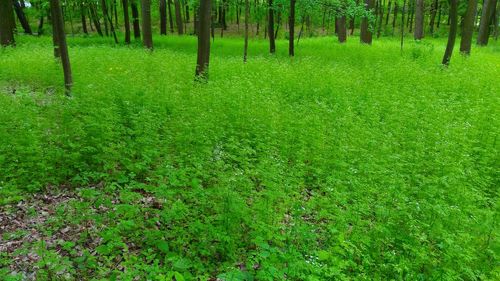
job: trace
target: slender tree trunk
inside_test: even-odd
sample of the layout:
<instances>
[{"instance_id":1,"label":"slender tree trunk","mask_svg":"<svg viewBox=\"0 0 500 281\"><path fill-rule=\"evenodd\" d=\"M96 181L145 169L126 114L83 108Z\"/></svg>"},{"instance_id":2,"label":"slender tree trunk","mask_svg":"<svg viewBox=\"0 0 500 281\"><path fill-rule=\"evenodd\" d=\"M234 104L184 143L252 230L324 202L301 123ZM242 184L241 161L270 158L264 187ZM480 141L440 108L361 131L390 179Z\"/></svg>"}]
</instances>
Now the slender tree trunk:
<instances>
[{"instance_id":1,"label":"slender tree trunk","mask_svg":"<svg viewBox=\"0 0 500 281\"><path fill-rule=\"evenodd\" d=\"M444 56L442 62L442 64L446 66L449 65L455 43L456 35L458 27L458 0L450 0L450 10L449 14L450 20L450 28L447 45Z\"/></svg>"},{"instance_id":2,"label":"slender tree trunk","mask_svg":"<svg viewBox=\"0 0 500 281\"><path fill-rule=\"evenodd\" d=\"M65 87L65 92L67 96L71 96L71 90L73 82L70 62L66 39L66 35L64 29L64 22L62 14L62 10L60 5L59 0L50 0L50 6L52 11L52 21L54 32L54 34L57 34L56 38L57 46L59 50L60 55L63 68L64 79Z\"/></svg>"},{"instance_id":3,"label":"slender tree trunk","mask_svg":"<svg viewBox=\"0 0 500 281\"><path fill-rule=\"evenodd\" d=\"M404 37L405 17L405 9L407 8L406 1L407 0L404 0L404 2L402 8L401 15L402 13L401 28L401 37L400 41L401 51L403 50L404 41Z\"/></svg>"},{"instance_id":4,"label":"slender tree trunk","mask_svg":"<svg viewBox=\"0 0 500 281\"><path fill-rule=\"evenodd\" d=\"M61 56L60 50L59 46L58 33L56 29L54 20L57 16L53 14L57 11L51 8L50 9L51 20L52 26L52 33L53 51L54 57L55 59L59 59ZM53 4L49 2L49 6ZM64 25L63 27L63 33L64 31ZM62 7L61 9L61 14L62 12ZM53 0L49 0L51 1Z\"/></svg>"},{"instance_id":5,"label":"slender tree trunk","mask_svg":"<svg viewBox=\"0 0 500 281\"><path fill-rule=\"evenodd\" d=\"M172 0L168 0L167 4L168 10L169 20L169 24L171 33L174 33L174 28L172 12L171 8Z\"/></svg>"},{"instance_id":6,"label":"slender tree trunk","mask_svg":"<svg viewBox=\"0 0 500 281\"><path fill-rule=\"evenodd\" d=\"M107 19L107 11L106 4L105 0L100 0L101 7L103 15L104 21L105 35L108 36L109 36L108 22Z\"/></svg>"},{"instance_id":7,"label":"slender tree trunk","mask_svg":"<svg viewBox=\"0 0 500 281\"><path fill-rule=\"evenodd\" d=\"M140 39L141 37L140 27L139 18L139 13L137 4L135 1L137 0L132 0L131 4L131 8L132 14L133 24L134 38L136 39Z\"/></svg>"},{"instance_id":8,"label":"slender tree trunk","mask_svg":"<svg viewBox=\"0 0 500 281\"><path fill-rule=\"evenodd\" d=\"M23 29L26 34L32 34L32 32L26 16L20 4L17 0L14 0L13 3L15 12ZM9 0L2 0L5 1L11 1Z\"/></svg>"},{"instance_id":9,"label":"slender tree trunk","mask_svg":"<svg viewBox=\"0 0 500 281\"><path fill-rule=\"evenodd\" d=\"M274 34L274 13L273 0L268 0L268 31L270 46L270 53L273 54L275 53L276 49Z\"/></svg>"},{"instance_id":10,"label":"slender tree trunk","mask_svg":"<svg viewBox=\"0 0 500 281\"><path fill-rule=\"evenodd\" d=\"M371 44L372 42L372 33L369 29L369 25L368 18L364 17L363 18L361 24L361 32L360 39L361 43L367 44ZM365 0L365 6L366 10L371 11L373 10L374 6L374 0Z\"/></svg>"},{"instance_id":11,"label":"slender tree trunk","mask_svg":"<svg viewBox=\"0 0 500 281\"><path fill-rule=\"evenodd\" d=\"M245 0L245 26L244 45L244 55L243 60L245 63L247 62L248 50L249 30L249 26L250 10L249 0ZM290 1L294 1L296 0L292 0Z\"/></svg>"},{"instance_id":12,"label":"slender tree trunk","mask_svg":"<svg viewBox=\"0 0 500 281\"><path fill-rule=\"evenodd\" d=\"M346 16L344 15L338 18L338 31L337 33L339 42L342 43L346 42L347 37L346 20Z\"/></svg>"},{"instance_id":13,"label":"slender tree trunk","mask_svg":"<svg viewBox=\"0 0 500 281\"><path fill-rule=\"evenodd\" d=\"M475 17L477 10L477 4L478 0L468 0L468 4L465 16L464 16L462 28L462 33L460 47L460 51L462 54L469 55L471 50L472 38L474 30L474 23Z\"/></svg>"},{"instance_id":14,"label":"slender tree trunk","mask_svg":"<svg viewBox=\"0 0 500 281\"><path fill-rule=\"evenodd\" d=\"M81 19L82 29L84 34L88 34L86 19L85 6L83 2L81 4L80 2L80 7Z\"/></svg>"},{"instance_id":15,"label":"slender tree trunk","mask_svg":"<svg viewBox=\"0 0 500 281\"><path fill-rule=\"evenodd\" d=\"M159 3L160 22L160 35L166 35L167 33L167 9L166 0L160 0Z\"/></svg>"},{"instance_id":16,"label":"slender tree trunk","mask_svg":"<svg viewBox=\"0 0 500 281\"><path fill-rule=\"evenodd\" d=\"M182 19L181 10L180 0L174 0L175 8L176 22L178 34L181 35L184 33L183 28L183 23Z\"/></svg>"},{"instance_id":17,"label":"slender tree trunk","mask_svg":"<svg viewBox=\"0 0 500 281\"><path fill-rule=\"evenodd\" d=\"M399 6L397 2L395 2L394 5L394 12L392 24L392 33L394 36L396 26L397 18L398 14Z\"/></svg>"},{"instance_id":18,"label":"slender tree trunk","mask_svg":"<svg viewBox=\"0 0 500 281\"><path fill-rule=\"evenodd\" d=\"M195 75L197 80L204 80L208 79L208 72L210 56L210 37L211 15L211 0L200 0L199 12L200 18L200 24L198 36L198 43L197 62Z\"/></svg>"},{"instance_id":19,"label":"slender tree trunk","mask_svg":"<svg viewBox=\"0 0 500 281\"><path fill-rule=\"evenodd\" d=\"M436 25L436 28L439 29L441 21L442 9L442 3L439 3L438 8L438 17Z\"/></svg>"},{"instance_id":20,"label":"slender tree trunk","mask_svg":"<svg viewBox=\"0 0 500 281\"><path fill-rule=\"evenodd\" d=\"M295 24L296 0L290 0L290 5L289 24L289 56L294 56L295 54L295 50L294 46L295 42L294 43L295 37Z\"/></svg>"},{"instance_id":21,"label":"slender tree trunk","mask_svg":"<svg viewBox=\"0 0 500 281\"><path fill-rule=\"evenodd\" d=\"M125 42L126 44L130 44L131 40L130 23L129 14L129 7L128 0L122 0L123 11L124 19L125 38Z\"/></svg>"},{"instance_id":22,"label":"slender tree trunk","mask_svg":"<svg viewBox=\"0 0 500 281\"><path fill-rule=\"evenodd\" d=\"M152 34L151 19L151 0L143 0L141 1L142 23L143 41L144 47L150 50L154 49L153 48Z\"/></svg>"},{"instance_id":23,"label":"slender tree trunk","mask_svg":"<svg viewBox=\"0 0 500 281\"><path fill-rule=\"evenodd\" d=\"M429 23L430 31L431 36L434 32L435 19L436 17L438 5L438 0L434 0L431 5L430 16L430 21Z\"/></svg>"},{"instance_id":24,"label":"slender tree trunk","mask_svg":"<svg viewBox=\"0 0 500 281\"><path fill-rule=\"evenodd\" d=\"M478 35L477 40L477 44L481 46L486 46L488 43L490 32L490 25L494 12L496 8L496 0L484 0L483 8L480 23Z\"/></svg>"},{"instance_id":25,"label":"slender tree trunk","mask_svg":"<svg viewBox=\"0 0 500 281\"><path fill-rule=\"evenodd\" d=\"M101 27L97 13L96 7L92 4L91 3L89 7L90 9L90 13L93 23L94 21L94 25L96 29L96 30L100 36L104 36L103 35Z\"/></svg>"},{"instance_id":26,"label":"slender tree trunk","mask_svg":"<svg viewBox=\"0 0 500 281\"><path fill-rule=\"evenodd\" d=\"M424 36L424 0L416 0L415 18L415 22L414 39L417 40L421 40Z\"/></svg>"},{"instance_id":27,"label":"slender tree trunk","mask_svg":"<svg viewBox=\"0 0 500 281\"><path fill-rule=\"evenodd\" d=\"M392 9L392 2L393 1L389 0L388 5L387 13L386 15L385 26L387 27L389 20Z\"/></svg>"},{"instance_id":28,"label":"slender tree trunk","mask_svg":"<svg viewBox=\"0 0 500 281\"><path fill-rule=\"evenodd\" d=\"M102 0L102 5L104 21L105 23L108 22L109 24L110 30L113 36L115 43L118 44L118 39L115 30L113 22L111 17L109 13L108 12L105 0Z\"/></svg>"},{"instance_id":29,"label":"slender tree trunk","mask_svg":"<svg viewBox=\"0 0 500 281\"><path fill-rule=\"evenodd\" d=\"M0 45L5 47L6 46L14 46L15 44L14 34L15 22L14 15L13 6L10 0L4 1L6 0L1 0L0 3Z\"/></svg>"},{"instance_id":30,"label":"slender tree trunk","mask_svg":"<svg viewBox=\"0 0 500 281\"><path fill-rule=\"evenodd\" d=\"M379 14L377 30L377 38L379 38L381 34L382 25L383 21L384 11L384 4L381 0L380 2L379 7Z\"/></svg>"}]
</instances>

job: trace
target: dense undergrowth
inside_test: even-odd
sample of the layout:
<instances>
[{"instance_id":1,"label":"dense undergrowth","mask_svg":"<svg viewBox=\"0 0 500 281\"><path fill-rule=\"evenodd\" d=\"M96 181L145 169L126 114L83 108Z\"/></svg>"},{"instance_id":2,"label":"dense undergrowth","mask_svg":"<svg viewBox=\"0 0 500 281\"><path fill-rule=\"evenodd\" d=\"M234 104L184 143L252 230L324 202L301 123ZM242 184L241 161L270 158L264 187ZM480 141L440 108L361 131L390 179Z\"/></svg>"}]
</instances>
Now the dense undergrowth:
<instances>
[{"instance_id":1,"label":"dense undergrowth","mask_svg":"<svg viewBox=\"0 0 500 281\"><path fill-rule=\"evenodd\" d=\"M266 55L266 41L251 42L249 63L242 64L240 39L215 40L208 84L194 83L195 38L155 38L155 51L151 54L138 47L115 47L100 39L69 38L75 83L73 99L62 97L62 72L51 56L50 38L33 39L21 37L17 47L0 50L0 199L4 213L15 212L16 201L27 200L29 191L39 193L58 190L75 192L75 197L56 206L52 218L37 226L42 237L12 252L0 253L0 279L17 280L34 271L38 279L69 279L172 280L206 280L217 277L223 280L496 280L500 278L498 263L498 156L500 61L498 44L474 50L470 59L455 55L449 68L439 66L444 46L441 41L408 42L402 54L397 40L385 39L363 47L354 39L342 46L330 38L301 40L294 60L286 57L286 41L279 41L277 56ZM13 257L36 251L36 262L24 272L12 271ZM75 229L87 226L69 239L43 242L66 228ZM5 241L30 234L20 231L2 234Z\"/></svg>"}]
</instances>

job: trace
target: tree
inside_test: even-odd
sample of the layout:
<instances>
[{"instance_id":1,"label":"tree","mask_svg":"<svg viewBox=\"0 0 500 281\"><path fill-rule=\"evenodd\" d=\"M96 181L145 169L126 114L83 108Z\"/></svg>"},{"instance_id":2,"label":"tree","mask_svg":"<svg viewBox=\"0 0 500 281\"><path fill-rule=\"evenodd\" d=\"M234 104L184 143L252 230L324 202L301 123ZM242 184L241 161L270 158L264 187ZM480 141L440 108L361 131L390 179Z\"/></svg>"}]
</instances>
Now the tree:
<instances>
[{"instance_id":1,"label":"tree","mask_svg":"<svg viewBox=\"0 0 500 281\"><path fill-rule=\"evenodd\" d=\"M21 5L18 0L14 0L13 3L15 12L23 29L26 34L32 34L32 32L26 16Z\"/></svg>"},{"instance_id":2,"label":"tree","mask_svg":"<svg viewBox=\"0 0 500 281\"><path fill-rule=\"evenodd\" d=\"M15 24L14 13L12 3L8 0L0 0L0 44L3 46L15 46L14 32Z\"/></svg>"},{"instance_id":3,"label":"tree","mask_svg":"<svg viewBox=\"0 0 500 281\"><path fill-rule=\"evenodd\" d=\"M248 43L249 31L249 27L250 9L249 0L245 0L245 25L244 52L244 62L248 61L247 60L248 50ZM295 0L291 0L293 1Z\"/></svg>"},{"instance_id":4,"label":"tree","mask_svg":"<svg viewBox=\"0 0 500 281\"><path fill-rule=\"evenodd\" d=\"M166 35L167 33L167 9L166 0L160 0L159 4L160 20L160 34L162 35Z\"/></svg>"},{"instance_id":5,"label":"tree","mask_svg":"<svg viewBox=\"0 0 500 281\"><path fill-rule=\"evenodd\" d=\"M295 10L296 0L290 0L290 5L289 24L289 56L293 56L295 55L294 48L295 25Z\"/></svg>"},{"instance_id":6,"label":"tree","mask_svg":"<svg viewBox=\"0 0 500 281\"><path fill-rule=\"evenodd\" d=\"M416 0L415 15L415 22L414 39L417 40L421 40L424 36L424 0Z\"/></svg>"},{"instance_id":7,"label":"tree","mask_svg":"<svg viewBox=\"0 0 500 281\"><path fill-rule=\"evenodd\" d=\"M450 28L449 32L447 45L444 56L442 62L442 64L446 66L449 65L455 43L456 35L458 27L458 0L450 0L450 10L449 14L450 18Z\"/></svg>"},{"instance_id":8,"label":"tree","mask_svg":"<svg viewBox=\"0 0 500 281\"><path fill-rule=\"evenodd\" d=\"M71 96L71 90L73 82L70 62L66 39L66 36L64 28L64 21L60 4L59 0L50 0L50 7L52 11L52 17L53 31L54 29L53 35L57 44L57 48L59 51L63 69L65 88L65 92L67 96Z\"/></svg>"},{"instance_id":9,"label":"tree","mask_svg":"<svg viewBox=\"0 0 500 281\"><path fill-rule=\"evenodd\" d=\"M133 22L134 38L136 39L140 39L141 36L140 33L139 14L137 5L136 1L138 0L132 0L131 5L131 7Z\"/></svg>"},{"instance_id":10,"label":"tree","mask_svg":"<svg viewBox=\"0 0 500 281\"><path fill-rule=\"evenodd\" d=\"M129 15L128 0L122 0L123 9L124 19L125 37L125 42L126 44L130 44L130 24Z\"/></svg>"},{"instance_id":11,"label":"tree","mask_svg":"<svg viewBox=\"0 0 500 281\"><path fill-rule=\"evenodd\" d=\"M360 39L361 43L368 44L372 44L372 33L370 29L368 16L364 16L362 19L361 26L361 32ZM372 12L374 7L374 0L365 0L365 7L368 12Z\"/></svg>"},{"instance_id":12,"label":"tree","mask_svg":"<svg viewBox=\"0 0 500 281\"><path fill-rule=\"evenodd\" d=\"M197 80L204 80L208 79L208 72L210 53L210 38L211 16L211 0L200 0L199 13L200 21L198 35L198 41L197 62L195 75Z\"/></svg>"},{"instance_id":13,"label":"tree","mask_svg":"<svg viewBox=\"0 0 500 281\"><path fill-rule=\"evenodd\" d=\"M151 0L143 0L141 1L142 21L143 43L145 48L152 50L153 48L152 34L151 19Z\"/></svg>"},{"instance_id":14,"label":"tree","mask_svg":"<svg viewBox=\"0 0 500 281\"><path fill-rule=\"evenodd\" d=\"M496 6L496 0L484 0L483 5L483 7L479 29L477 40L477 44L481 46L484 46L488 44L489 37L490 33L490 24L492 17L493 17Z\"/></svg>"},{"instance_id":15,"label":"tree","mask_svg":"<svg viewBox=\"0 0 500 281\"><path fill-rule=\"evenodd\" d=\"M176 0L174 1L175 5L175 9L176 23L179 36L180 34L181 36L184 32L183 29L183 25L181 12L181 8L180 1L178 0Z\"/></svg>"},{"instance_id":16,"label":"tree","mask_svg":"<svg viewBox=\"0 0 500 281\"><path fill-rule=\"evenodd\" d=\"M460 47L460 51L462 54L469 55L471 50L472 38L474 30L474 22L477 10L477 0L468 0L468 4L466 12L463 19L462 29L462 33Z\"/></svg>"},{"instance_id":17,"label":"tree","mask_svg":"<svg viewBox=\"0 0 500 281\"><path fill-rule=\"evenodd\" d=\"M273 0L268 0L268 33L270 45L270 53L273 54L275 53L276 49L274 33L274 13Z\"/></svg>"}]
</instances>

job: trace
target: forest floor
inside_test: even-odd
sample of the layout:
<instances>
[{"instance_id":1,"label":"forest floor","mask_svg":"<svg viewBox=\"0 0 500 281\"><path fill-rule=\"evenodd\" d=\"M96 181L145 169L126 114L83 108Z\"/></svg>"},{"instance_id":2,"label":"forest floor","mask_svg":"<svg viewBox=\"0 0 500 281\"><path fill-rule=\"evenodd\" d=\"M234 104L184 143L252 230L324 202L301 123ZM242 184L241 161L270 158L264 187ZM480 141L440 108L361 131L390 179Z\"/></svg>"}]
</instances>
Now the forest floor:
<instances>
[{"instance_id":1,"label":"forest floor","mask_svg":"<svg viewBox=\"0 0 500 281\"><path fill-rule=\"evenodd\" d=\"M155 50L150 54L137 43L129 47L112 45L109 38L68 38L74 77L73 98L63 97L62 70L52 57L51 38L20 36L16 48L0 49L0 280L416 280L500 280L498 226L500 99L500 45L494 41L487 48L475 48L468 58L455 53L448 69L440 66L445 41L432 39L416 42L409 40L401 53L398 39L380 39L371 46L361 46L355 36L342 46L333 38L301 39L295 59L287 57L287 41L278 40L278 54L267 55L267 41L250 41L249 62L242 64L242 39L228 38L213 42L209 83L195 83L196 39L191 37L155 37Z\"/></svg>"}]
</instances>

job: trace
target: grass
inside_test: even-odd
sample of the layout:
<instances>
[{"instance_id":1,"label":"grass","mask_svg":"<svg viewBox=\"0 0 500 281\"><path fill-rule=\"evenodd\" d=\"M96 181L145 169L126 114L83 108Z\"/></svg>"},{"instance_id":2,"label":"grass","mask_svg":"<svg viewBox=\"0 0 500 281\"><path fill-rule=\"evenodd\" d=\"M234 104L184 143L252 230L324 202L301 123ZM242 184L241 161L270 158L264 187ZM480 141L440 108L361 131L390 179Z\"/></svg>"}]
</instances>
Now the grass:
<instances>
[{"instance_id":1,"label":"grass","mask_svg":"<svg viewBox=\"0 0 500 281\"><path fill-rule=\"evenodd\" d=\"M268 56L266 41L251 41L249 63L242 64L242 39L215 39L208 84L194 83L195 39L188 37L155 37L155 50L151 54L136 45L130 47L116 46L101 38L68 38L74 75L74 97L66 100L62 93L62 71L52 57L50 38L19 37L17 48L0 50L0 198L4 218L19 219L25 226L7 229L2 235L4 243L19 241L23 244L0 252L0 279L13 280L34 276L39 280L64 279L105 280L116 278L123 280L216 280L383 280L495 280L500 278L498 267L498 152L500 73L499 45L474 49L469 59L455 54L448 69L440 66L444 40L408 41L402 54L397 40L383 39L370 46L361 45L351 37L346 45L340 45L332 38L301 40L295 59L286 57L286 41L278 41L278 55ZM28 263L15 262L27 256Z\"/></svg>"}]
</instances>

